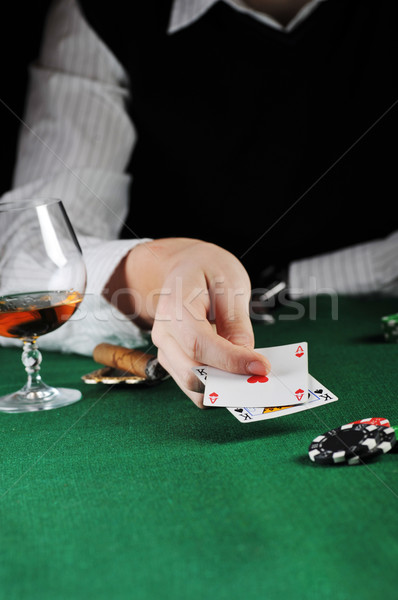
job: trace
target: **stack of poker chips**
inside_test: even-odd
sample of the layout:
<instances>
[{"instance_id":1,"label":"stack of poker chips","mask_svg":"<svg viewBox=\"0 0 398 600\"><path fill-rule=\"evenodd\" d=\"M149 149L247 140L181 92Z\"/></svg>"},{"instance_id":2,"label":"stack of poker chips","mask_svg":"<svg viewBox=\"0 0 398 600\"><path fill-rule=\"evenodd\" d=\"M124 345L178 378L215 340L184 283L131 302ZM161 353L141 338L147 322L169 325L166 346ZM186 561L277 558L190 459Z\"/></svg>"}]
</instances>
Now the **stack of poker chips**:
<instances>
[{"instance_id":1,"label":"stack of poker chips","mask_svg":"<svg viewBox=\"0 0 398 600\"><path fill-rule=\"evenodd\" d=\"M382 330L386 341L392 343L398 343L398 313L382 317L381 322Z\"/></svg>"},{"instance_id":2,"label":"stack of poker chips","mask_svg":"<svg viewBox=\"0 0 398 600\"><path fill-rule=\"evenodd\" d=\"M317 464L330 465L342 464L357 465L375 457L386 453L392 450L396 444L397 440L395 429L391 427L389 421L383 418L368 418L353 422L336 428L316 437L309 446L308 453L311 460Z\"/></svg>"}]
</instances>

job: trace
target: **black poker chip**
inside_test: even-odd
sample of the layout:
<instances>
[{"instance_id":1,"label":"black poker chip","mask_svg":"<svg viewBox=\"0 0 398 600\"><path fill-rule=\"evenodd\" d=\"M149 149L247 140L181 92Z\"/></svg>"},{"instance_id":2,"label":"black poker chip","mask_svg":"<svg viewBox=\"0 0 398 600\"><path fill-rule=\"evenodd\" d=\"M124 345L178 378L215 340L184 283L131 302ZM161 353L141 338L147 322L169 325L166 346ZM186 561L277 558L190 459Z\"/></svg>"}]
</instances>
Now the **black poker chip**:
<instances>
[{"instance_id":1,"label":"black poker chip","mask_svg":"<svg viewBox=\"0 0 398 600\"><path fill-rule=\"evenodd\" d=\"M358 464L362 457L368 456L371 452L376 450L381 439L381 430L385 427L378 427L372 424L358 423L360 424L351 423L336 428L316 437L309 446L308 453L311 460L316 463L321 464L337 464L341 463L352 464Z\"/></svg>"},{"instance_id":2,"label":"black poker chip","mask_svg":"<svg viewBox=\"0 0 398 600\"><path fill-rule=\"evenodd\" d=\"M353 457L351 464L358 464L362 460L372 459L373 458L391 451L397 443L396 433L394 427L389 427L381 426L379 431L380 437L379 441L376 446L376 447L369 451L369 453L362 456Z\"/></svg>"}]
</instances>

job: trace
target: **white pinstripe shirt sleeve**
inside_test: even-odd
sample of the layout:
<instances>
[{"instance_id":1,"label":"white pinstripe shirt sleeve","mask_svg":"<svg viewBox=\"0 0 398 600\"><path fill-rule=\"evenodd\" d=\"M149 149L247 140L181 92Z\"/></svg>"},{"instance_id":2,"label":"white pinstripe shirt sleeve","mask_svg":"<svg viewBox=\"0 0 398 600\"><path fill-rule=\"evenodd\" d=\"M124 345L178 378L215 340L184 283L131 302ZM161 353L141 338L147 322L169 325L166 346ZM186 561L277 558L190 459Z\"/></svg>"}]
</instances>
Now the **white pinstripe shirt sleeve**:
<instances>
[{"instance_id":1,"label":"white pinstripe shirt sleeve","mask_svg":"<svg viewBox=\"0 0 398 600\"><path fill-rule=\"evenodd\" d=\"M289 268L289 279L290 295L294 298L299 298L305 296L311 296L322 293L332 293L344 295L379 294L383 295L398 296L398 232L394 232L384 239L376 240L342 249L335 252L293 262Z\"/></svg>"},{"instance_id":2,"label":"white pinstripe shirt sleeve","mask_svg":"<svg viewBox=\"0 0 398 600\"><path fill-rule=\"evenodd\" d=\"M125 172L136 138L135 130L125 110L125 104L128 99L128 80L121 65L85 21L75 0L55 0L49 13L39 60L30 67L30 85L23 125L21 129L17 162L12 190L3 196L4 200L32 197L57 197L62 199L83 250L88 274L86 296L75 316L58 330L40 339L40 347L90 354L97 343L108 340L133 346L143 343L143 332L104 300L102 292L116 266L132 247L141 241L132 231L130 241L117 239L127 213L130 178Z\"/></svg>"}]
</instances>

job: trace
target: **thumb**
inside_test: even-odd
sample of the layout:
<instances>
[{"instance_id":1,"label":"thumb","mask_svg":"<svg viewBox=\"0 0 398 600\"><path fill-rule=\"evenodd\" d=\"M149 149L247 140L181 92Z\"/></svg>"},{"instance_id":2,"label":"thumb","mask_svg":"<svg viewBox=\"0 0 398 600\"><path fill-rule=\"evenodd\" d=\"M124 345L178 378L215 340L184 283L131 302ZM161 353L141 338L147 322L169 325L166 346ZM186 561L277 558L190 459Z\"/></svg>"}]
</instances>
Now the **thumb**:
<instances>
[{"instance_id":1,"label":"thumb","mask_svg":"<svg viewBox=\"0 0 398 600\"><path fill-rule=\"evenodd\" d=\"M237 328L230 333L225 332L224 337L229 341L234 344L239 346L243 346L254 350L254 336L252 332L248 332L242 329Z\"/></svg>"},{"instance_id":2,"label":"thumb","mask_svg":"<svg viewBox=\"0 0 398 600\"><path fill-rule=\"evenodd\" d=\"M254 351L254 334L249 312L250 287L248 278L241 273L239 278L234 278L233 284L226 283L224 289L224 293L214 293L215 322L217 330L217 334L232 344L236 347L246 348L245 356L248 360L246 370L252 374L261 375L265 375L271 370L271 366L266 357Z\"/></svg>"},{"instance_id":3,"label":"thumb","mask_svg":"<svg viewBox=\"0 0 398 600\"><path fill-rule=\"evenodd\" d=\"M236 346L239 346L254 350L254 335L252 326L250 320L247 322L239 322L229 323L229 327L225 327L220 331L217 326L217 333L228 341ZM265 375L269 373L271 369L270 363L266 357L256 352L253 352L252 359L247 365L247 369L251 374L258 375Z\"/></svg>"}]
</instances>

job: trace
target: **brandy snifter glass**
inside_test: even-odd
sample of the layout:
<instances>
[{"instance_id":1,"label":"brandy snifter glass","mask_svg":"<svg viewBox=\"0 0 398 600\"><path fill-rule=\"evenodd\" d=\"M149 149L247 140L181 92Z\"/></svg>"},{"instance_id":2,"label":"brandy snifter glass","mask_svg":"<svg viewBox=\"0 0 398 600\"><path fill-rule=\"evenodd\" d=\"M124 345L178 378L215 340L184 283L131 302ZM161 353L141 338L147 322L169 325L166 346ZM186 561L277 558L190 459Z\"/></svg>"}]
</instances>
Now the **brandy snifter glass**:
<instances>
[{"instance_id":1,"label":"brandy snifter glass","mask_svg":"<svg viewBox=\"0 0 398 600\"><path fill-rule=\"evenodd\" d=\"M0 335L9 338L18 338L22 343L22 361L27 374L26 384L19 390L0 397L0 412L25 412L57 408L79 401L82 395L79 390L59 387L52 387L43 382L40 374L41 354L38 348L38 338L59 328L74 314L83 298L86 285L86 270L80 246L62 203L60 199L47 198L8 202L0 202Z\"/></svg>"}]
</instances>

